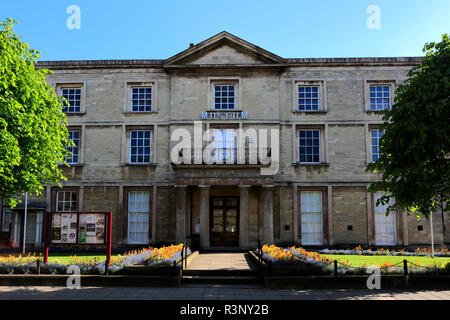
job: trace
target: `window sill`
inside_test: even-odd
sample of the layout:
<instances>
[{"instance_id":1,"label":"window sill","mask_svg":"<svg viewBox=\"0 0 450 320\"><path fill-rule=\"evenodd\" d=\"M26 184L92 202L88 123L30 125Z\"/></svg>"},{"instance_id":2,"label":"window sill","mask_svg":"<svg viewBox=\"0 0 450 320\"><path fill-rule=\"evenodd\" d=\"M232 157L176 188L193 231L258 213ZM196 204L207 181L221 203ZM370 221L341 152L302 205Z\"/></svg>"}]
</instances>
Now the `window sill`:
<instances>
[{"instance_id":1,"label":"window sill","mask_svg":"<svg viewBox=\"0 0 450 320\"><path fill-rule=\"evenodd\" d=\"M139 163L136 164L132 163L121 163L122 168L123 167L128 167L126 166L131 167L155 167L158 165L155 163L141 163L143 164Z\"/></svg>"},{"instance_id":2,"label":"window sill","mask_svg":"<svg viewBox=\"0 0 450 320\"><path fill-rule=\"evenodd\" d=\"M79 163L75 164L67 164L69 165L63 164L58 164L58 167L68 167L66 168L73 167L82 167L85 165L82 163Z\"/></svg>"},{"instance_id":3,"label":"window sill","mask_svg":"<svg viewBox=\"0 0 450 320\"><path fill-rule=\"evenodd\" d=\"M156 111L137 111L135 112L131 111L127 111L122 113L126 115L137 114L155 114L158 112Z\"/></svg>"},{"instance_id":4,"label":"window sill","mask_svg":"<svg viewBox=\"0 0 450 320\"><path fill-rule=\"evenodd\" d=\"M301 110L293 110L292 112L296 114L324 114L328 113L328 110L305 110L307 111Z\"/></svg>"},{"instance_id":5,"label":"window sill","mask_svg":"<svg viewBox=\"0 0 450 320\"><path fill-rule=\"evenodd\" d=\"M84 115L87 113L84 111L80 112L63 112L64 114L69 115L73 115L77 116L75 115L81 116L79 115Z\"/></svg>"},{"instance_id":6,"label":"window sill","mask_svg":"<svg viewBox=\"0 0 450 320\"><path fill-rule=\"evenodd\" d=\"M379 114L385 111L390 110L392 109L378 110L365 109L365 112L369 114Z\"/></svg>"},{"instance_id":7,"label":"window sill","mask_svg":"<svg viewBox=\"0 0 450 320\"><path fill-rule=\"evenodd\" d=\"M213 109L209 108L205 111L210 112L243 112L243 110L241 109Z\"/></svg>"},{"instance_id":8,"label":"window sill","mask_svg":"<svg viewBox=\"0 0 450 320\"><path fill-rule=\"evenodd\" d=\"M330 165L330 164L325 162L319 163L303 163L297 162L292 164L294 167L298 167L302 166L309 167L329 167Z\"/></svg>"}]
</instances>

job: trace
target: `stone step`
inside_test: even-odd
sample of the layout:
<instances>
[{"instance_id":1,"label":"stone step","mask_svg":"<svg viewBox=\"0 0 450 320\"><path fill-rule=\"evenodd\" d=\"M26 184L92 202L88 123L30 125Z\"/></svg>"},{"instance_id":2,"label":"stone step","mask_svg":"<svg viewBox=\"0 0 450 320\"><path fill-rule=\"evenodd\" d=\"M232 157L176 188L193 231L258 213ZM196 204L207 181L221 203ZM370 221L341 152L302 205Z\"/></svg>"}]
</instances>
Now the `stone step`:
<instances>
[{"instance_id":1,"label":"stone step","mask_svg":"<svg viewBox=\"0 0 450 320\"><path fill-rule=\"evenodd\" d=\"M183 284L202 284L215 285L219 284L234 285L257 285L262 284L262 278L254 276L253 277L249 276L183 276L182 281Z\"/></svg>"},{"instance_id":2,"label":"stone step","mask_svg":"<svg viewBox=\"0 0 450 320\"><path fill-rule=\"evenodd\" d=\"M190 276L194 276L225 277L247 277L258 276L258 274L256 270L241 269L232 270L226 269L216 269L204 270L200 270L186 269L188 270L183 270L183 275Z\"/></svg>"}]
</instances>

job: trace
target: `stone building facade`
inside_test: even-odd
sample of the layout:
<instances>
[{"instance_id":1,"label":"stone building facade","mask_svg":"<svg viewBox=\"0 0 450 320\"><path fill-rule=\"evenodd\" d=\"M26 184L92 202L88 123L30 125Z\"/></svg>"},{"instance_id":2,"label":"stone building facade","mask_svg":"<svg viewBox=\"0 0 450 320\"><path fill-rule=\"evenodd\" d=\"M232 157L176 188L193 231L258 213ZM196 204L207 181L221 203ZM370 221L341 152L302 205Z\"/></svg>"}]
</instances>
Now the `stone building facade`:
<instances>
[{"instance_id":1,"label":"stone building facade","mask_svg":"<svg viewBox=\"0 0 450 320\"><path fill-rule=\"evenodd\" d=\"M306 247L399 246L403 247L426 246L430 244L430 222L399 211L386 217L384 208L375 206L377 196L367 191L368 185L381 177L365 170L367 164L377 158L381 119L380 111L391 106L396 85L406 79L408 70L421 62L419 58L351 58L323 59L283 58L228 33L222 32L166 60L45 61L37 64L54 72L47 81L72 104L66 110L69 127L75 144L73 164L63 168L66 178L62 189L46 185L46 192L30 202L29 242L39 244L42 236L42 212L46 209L52 211L113 211L113 244L117 246L144 245L157 242L179 242L194 234L199 234L201 248L228 247L252 248L256 246L258 238L267 243L295 243ZM269 147L257 150L258 160L251 163L251 145L262 141L260 136L248 136L243 151L236 151L237 129L264 131L271 137ZM450 231L446 228L449 212L435 212L434 217L434 238L437 246L446 246L450 241ZM208 144L194 139L198 127L202 135L209 128L214 136L213 164L195 155ZM178 142L172 138L180 129L191 134L192 152L186 149L174 154L185 162L175 162L173 151ZM20 242L21 207L10 215L13 237ZM278 171L263 175L263 169L272 166L279 154ZM241 155L244 163L237 161Z\"/></svg>"}]
</instances>

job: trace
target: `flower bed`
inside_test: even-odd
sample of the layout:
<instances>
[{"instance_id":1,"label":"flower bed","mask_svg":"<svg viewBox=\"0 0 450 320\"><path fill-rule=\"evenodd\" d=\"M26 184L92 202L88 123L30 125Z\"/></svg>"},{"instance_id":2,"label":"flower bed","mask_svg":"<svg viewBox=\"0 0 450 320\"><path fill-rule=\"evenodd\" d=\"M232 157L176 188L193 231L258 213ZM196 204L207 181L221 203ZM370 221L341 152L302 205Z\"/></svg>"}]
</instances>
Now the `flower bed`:
<instances>
[{"instance_id":1,"label":"flower bed","mask_svg":"<svg viewBox=\"0 0 450 320\"><path fill-rule=\"evenodd\" d=\"M323 249L318 252L322 254L345 255L372 255L395 256L431 256L431 250L423 249L418 248L415 252L408 251L402 250L376 249L378 250L373 251L369 249L365 250L359 246L353 249L342 250L334 249ZM440 250L435 250L434 255L438 257L450 257L450 251L447 249L442 249Z\"/></svg>"},{"instance_id":2,"label":"flower bed","mask_svg":"<svg viewBox=\"0 0 450 320\"><path fill-rule=\"evenodd\" d=\"M164 246L158 249L154 249L151 253L143 262L147 265L173 265L173 262L177 262L181 259L181 255L183 244L177 245L171 245L167 247ZM191 255L191 251L188 247L187 251L187 255Z\"/></svg>"},{"instance_id":3,"label":"flower bed","mask_svg":"<svg viewBox=\"0 0 450 320\"><path fill-rule=\"evenodd\" d=\"M140 250L136 250L120 255L111 257L111 263L108 269L112 273L122 269L126 266L135 264L162 265L173 264L173 261L178 261L181 257L182 244L176 246L172 245L167 247L157 248L145 248ZM67 270L69 266L74 265L78 266L82 274L103 274L105 270L105 261L102 261L97 258L83 257L78 257L75 255L70 258L69 263L60 263L52 262L45 264L41 262L40 269L41 274L67 274ZM43 261L42 254L30 254L24 257L16 256L0 257L0 274L37 274L37 260ZM188 255L191 252L188 248Z\"/></svg>"},{"instance_id":4,"label":"flower bed","mask_svg":"<svg viewBox=\"0 0 450 320\"><path fill-rule=\"evenodd\" d=\"M334 273L334 260L316 252L311 252L299 247L290 247L285 249L272 245L269 246L265 245L262 248L263 258L273 264L298 264L300 261L314 266L320 266L324 272L328 274ZM416 263L408 262L408 274L450 274L450 262L445 267L441 267L437 262L425 265L420 265ZM373 265L363 265L359 267L352 266L348 261L346 262L338 261L338 274L351 274L358 275L372 274L370 267ZM387 262L377 265L377 266L382 274L404 274L403 261L395 264ZM386 249L382 252L386 253ZM364 251L358 249L358 251Z\"/></svg>"}]
</instances>

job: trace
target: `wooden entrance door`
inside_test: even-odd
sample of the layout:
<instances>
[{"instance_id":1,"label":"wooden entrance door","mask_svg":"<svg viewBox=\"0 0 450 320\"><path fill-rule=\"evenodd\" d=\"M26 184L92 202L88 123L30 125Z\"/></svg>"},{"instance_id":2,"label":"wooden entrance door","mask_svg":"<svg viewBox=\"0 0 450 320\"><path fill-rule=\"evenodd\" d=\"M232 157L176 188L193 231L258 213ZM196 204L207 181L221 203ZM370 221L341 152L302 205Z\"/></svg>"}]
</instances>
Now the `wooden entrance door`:
<instances>
[{"instance_id":1,"label":"wooden entrance door","mask_svg":"<svg viewBox=\"0 0 450 320\"><path fill-rule=\"evenodd\" d=\"M211 230L210 237L211 246L238 246L239 242L238 235L239 202L239 197L211 197L210 230Z\"/></svg>"}]
</instances>

